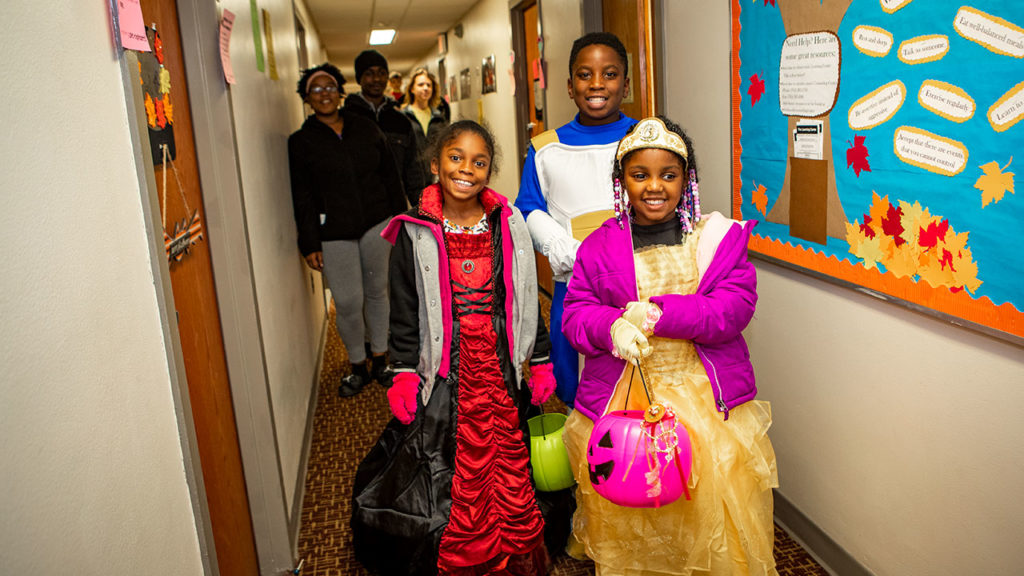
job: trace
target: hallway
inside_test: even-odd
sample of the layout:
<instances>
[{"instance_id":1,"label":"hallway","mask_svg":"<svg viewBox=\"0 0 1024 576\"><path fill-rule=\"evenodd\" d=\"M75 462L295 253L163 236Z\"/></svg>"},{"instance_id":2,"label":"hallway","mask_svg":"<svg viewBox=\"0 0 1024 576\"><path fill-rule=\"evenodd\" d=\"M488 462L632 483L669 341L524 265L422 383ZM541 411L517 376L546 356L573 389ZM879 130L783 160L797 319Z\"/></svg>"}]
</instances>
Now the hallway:
<instances>
[{"instance_id":1,"label":"hallway","mask_svg":"<svg viewBox=\"0 0 1024 576\"><path fill-rule=\"evenodd\" d=\"M349 525L352 482L360 459L368 451L391 416L383 387L373 384L369 385L362 394L348 398L339 398L336 392L339 380L347 370L347 356L337 332L331 327L328 334L320 380L312 440L306 477L299 538L299 559L304 562L300 576L362 576L369 575L355 559L351 546L351 532ZM827 572L795 541L776 524L775 533L775 556L780 576L828 576ZM550 576L585 576L594 574L593 564L562 555L554 559ZM544 407L549 410L565 409L555 397ZM550 304L541 298L545 315ZM334 311L332 306L330 311L333 325Z\"/></svg>"}]
</instances>

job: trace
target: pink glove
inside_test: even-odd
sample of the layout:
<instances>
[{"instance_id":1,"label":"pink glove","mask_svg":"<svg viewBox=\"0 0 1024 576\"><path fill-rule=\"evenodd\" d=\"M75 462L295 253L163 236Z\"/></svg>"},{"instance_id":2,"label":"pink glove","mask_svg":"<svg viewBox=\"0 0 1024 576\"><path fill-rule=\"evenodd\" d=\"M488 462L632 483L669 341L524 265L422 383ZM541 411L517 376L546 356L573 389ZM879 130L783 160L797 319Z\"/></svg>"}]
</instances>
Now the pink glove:
<instances>
[{"instance_id":1,"label":"pink glove","mask_svg":"<svg viewBox=\"0 0 1024 576\"><path fill-rule=\"evenodd\" d=\"M550 363L544 363L530 366L531 377L528 384L532 393L531 404L536 405L540 405L547 401L555 389L556 381L553 372L553 365Z\"/></svg>"},{"instance_id":2,"label":"pink glove","mask_svg":"<svg viewBox=\"0 0 1024 576\"><path fill-rule=\"evenodd\" d=\"M418 404L417 396L419 389L419 376L414 372L397 372L393 378L393 385L386 391L391 411L399 421L405 424L411 423L414 419Z\"/></svg>"}]
</instances>

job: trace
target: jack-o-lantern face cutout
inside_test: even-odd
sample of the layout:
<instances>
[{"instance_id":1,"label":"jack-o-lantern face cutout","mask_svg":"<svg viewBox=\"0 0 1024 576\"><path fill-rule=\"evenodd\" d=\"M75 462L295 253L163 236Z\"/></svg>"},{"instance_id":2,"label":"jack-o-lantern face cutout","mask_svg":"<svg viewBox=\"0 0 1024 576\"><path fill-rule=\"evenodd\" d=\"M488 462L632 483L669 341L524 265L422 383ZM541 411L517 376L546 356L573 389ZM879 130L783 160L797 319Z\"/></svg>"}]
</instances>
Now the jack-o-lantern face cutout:
<instances>
[{"instance_id":1,"label":"jack-o-lantern face cutout","mask_svg":"<svg viewBox=\"0 0 1024 576\"><path fill-rule=\"evenodd\" d=\"M610 459L598 464L594 464L594 446L588 448L588 457L590 481L592 485L598 485L608 480L614 470L615 464L614 460ZM610 431L607 431L599 441L597 447L612 449L613 445Z\"/></svg>"}]
</instances>

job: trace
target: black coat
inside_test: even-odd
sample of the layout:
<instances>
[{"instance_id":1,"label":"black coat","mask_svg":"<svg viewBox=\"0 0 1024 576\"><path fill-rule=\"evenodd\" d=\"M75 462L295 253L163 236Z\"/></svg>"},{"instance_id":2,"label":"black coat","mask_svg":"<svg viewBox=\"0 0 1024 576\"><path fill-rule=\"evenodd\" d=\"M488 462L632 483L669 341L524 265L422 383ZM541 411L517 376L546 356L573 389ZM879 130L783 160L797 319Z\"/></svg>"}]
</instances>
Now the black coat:
<instances>
[{"instance_id":1,"label":"black coat","mask_svg":"<svg viewBox=\"0 0 1024 576\"><path fill-rule=\"evenodd\" d=\"M394 168L394 158L384 136L374 123L343 109L340 114L344 121L341 137L314 116L308 117L301 128L290 136L288 142L289 162L294 213L297 225L299 248L304 256L321 250L321 241L358 239L369 229L388 218L405 211L406 203L400 180Z\"/></svg>"},{"instance_id":2,"label":"black coat","mask_svg":"<svg viewBox=\"0 0 1024 576\"><path fill-rule=\"evenodd\" d=\"M399 111L395 102L386 96L383 106L376 112L360 94L352 94L345 99L345 109L358 114L375 122L387 138L392 150L401 181L410 205L416 206L422 189L427 185L427 180L421 169L417 153L417 145L413 127L404 114Z\"/></svg>"},{"instance_id":3,"label":"black coat","mask_svg":"<svg viewBox=\"0 0 1024 576\"><path fill-rule=\"evenodd\" d=\"M433 175L431 169L431 158L428 157L428 146L431 141L448 123L441 112L437 109L432 109L427 131L425 133L411 106L407 106L400 111L409 119L413 126L417 144L417 155L420 160L423 173L428 184L433 181Z\"/></svg>"}]
</instances>

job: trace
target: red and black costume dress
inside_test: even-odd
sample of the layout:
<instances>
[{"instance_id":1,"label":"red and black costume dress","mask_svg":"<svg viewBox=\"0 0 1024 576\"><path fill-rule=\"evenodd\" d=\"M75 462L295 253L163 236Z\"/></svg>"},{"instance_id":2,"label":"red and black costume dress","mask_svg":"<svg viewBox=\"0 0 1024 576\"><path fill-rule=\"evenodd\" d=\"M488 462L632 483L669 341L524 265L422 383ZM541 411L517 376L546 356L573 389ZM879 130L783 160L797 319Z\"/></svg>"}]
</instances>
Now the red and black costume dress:
<instances>
[{"instance_id":1,"label":"red and black costume dress","mask_svg":"<svg viewBox=\"0 0 1024 576\"><path fill-rule=\"evenodd\" d=\"M452 484L452 504L448 524L441 538L439 556L440 573L453 575L504 574L527 576L540 573L535 566L543 566L543 523L529 475L529 456L520 427L519 413L508 392L497 353L497 336L492 316L494 289L491 234L489 229L481 232L445 232L456 315L459 324L455 472ZM540 558L533 558L533 552L540 552Z\"/></svg>"},{"instance_id":2,"label":"red and black costume dress","mask_svg":"<svg viewBox=\"0 0 1024 576\"><path fill-rule=\"evenodd\" d=\"M353 541L356 557L373 574L411 576L418 575L473 576L481 575L538 576L546 572L545 521L551 507L544 501L541 509L531 480L526 426L531 407L528 384L519 381L510 349L517 323L508 317L514 300L522 313L539 317L531 346L521 351L531 363L546 362L551 344L538 310L521 298L526 282L537 282L533 274L514 275L506 255L532 250L527 233L522 241L510 233L509 218L526 231L521 215L501 196L486 188L480 195L486 218L470 231L445 231L439 188L435 185L425 188L418 207L397 218L389 275L391 314L389 349L393 369L416 370L421 375L421 388L431 385L429 392L420 395L414 421L406 426L393 418L357 470L353 491ZM435 313L449 306L450 330L436 340L424 330L425 314ZM431 354L442 348L450 364L427 380L423 352L427 345ZM442 266L422 260L425 254L438 254Z\"/></svg>"}]
</instances>

